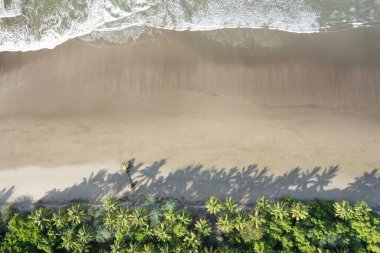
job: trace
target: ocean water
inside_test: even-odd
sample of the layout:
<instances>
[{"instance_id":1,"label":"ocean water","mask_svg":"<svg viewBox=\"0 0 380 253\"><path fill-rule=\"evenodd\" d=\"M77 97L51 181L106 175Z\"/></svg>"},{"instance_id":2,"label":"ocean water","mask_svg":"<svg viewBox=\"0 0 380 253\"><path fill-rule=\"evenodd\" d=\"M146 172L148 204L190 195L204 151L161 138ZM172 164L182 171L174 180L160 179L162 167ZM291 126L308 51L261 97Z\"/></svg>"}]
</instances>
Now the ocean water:
<instances>
[{"instance_id":1,"label":"ocean water","mask_svg":"<svg viewBox=\"0 0 380 253\"><path fill-rule=\"evenodd\" d=\"M380 0L0 0L0 51L28 51L54 47L72 38L79 38L86 41L93 41L102 40L110 42L121 43L136 41L143 36L153 36L160 30L166 29L184 31L214 30L225 28L252 28L275 29L292 32L303 33L336 31L349 28L378 26L380 22Z\"/></svg>"}]
</instances>

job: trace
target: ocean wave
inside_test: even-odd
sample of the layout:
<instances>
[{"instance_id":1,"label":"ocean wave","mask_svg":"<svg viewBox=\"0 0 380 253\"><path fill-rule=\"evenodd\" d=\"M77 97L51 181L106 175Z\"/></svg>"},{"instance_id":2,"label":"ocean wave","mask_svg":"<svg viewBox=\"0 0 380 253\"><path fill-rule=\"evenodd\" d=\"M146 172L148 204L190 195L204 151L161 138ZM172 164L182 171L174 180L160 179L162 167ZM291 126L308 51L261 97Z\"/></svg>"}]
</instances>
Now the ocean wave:
<instances>
[{"instance_id":1,"label":"ocean wave","mask_svg":"<svg viewBox=\"0 0 380 253\"><path fill-rule=\"evenodd\" d=\"M43 0L0 0L0 51L28 51L54 47L70 39L79 37L85 41L102 40L120 43L137 40L141 35L151 30L146 28L167 29L182 31L187 30L193 31L221 29L226 28L261 28L282 30L292 32L305 33L338 30L353 27L378 25L380 20L380 0L328 0L324 1L306 0L161 0L63 0L59 1Z\"/></svg>"}]
</instances>

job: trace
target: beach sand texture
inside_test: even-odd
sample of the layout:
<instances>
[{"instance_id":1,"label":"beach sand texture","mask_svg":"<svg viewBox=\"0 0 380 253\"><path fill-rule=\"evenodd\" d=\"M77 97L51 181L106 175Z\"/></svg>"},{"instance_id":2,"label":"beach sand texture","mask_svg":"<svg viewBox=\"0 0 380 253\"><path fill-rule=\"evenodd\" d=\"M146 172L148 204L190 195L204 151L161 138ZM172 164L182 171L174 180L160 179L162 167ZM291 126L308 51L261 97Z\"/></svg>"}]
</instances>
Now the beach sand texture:
<instances>
[{"instance_id":1,"label":"beach sand texture","mask_svg":"<svg viewBox=\"0 0 380 253\"><path fill-rule=\"evenodd\" d=\"M288 194L306 198L329 197L367 200L373 205L380 205L376 196L380 191L379 177L373 169L380 167L380 28L362 28L330 33L302 34L260 30L241 30L241 34L252 37L251 43L240 47L233 46L236 34L228 30L208 32L164 32L160 36L133 44L123 45L70 41L52 50L18 53L0 53L0 187L0 201L11 201L26 195L33 200L41 199L59 201L82 198L94 200L109 194L133 197L149 192L197 201L214 194L223 197L230 194L237 197L253 200L261 194L272 197ZM133 175L140 183L135 193L128 192L123 175L119 173L121 162L134 157L141 164ZM362 185L355 185L366 172L373 173L363 177L372 181L370 186L362 180ZM224 38L224 44L212 38L216 34ZM321 167L320 171L311 172L316 167Z\"/></svg>"}]
</instances>

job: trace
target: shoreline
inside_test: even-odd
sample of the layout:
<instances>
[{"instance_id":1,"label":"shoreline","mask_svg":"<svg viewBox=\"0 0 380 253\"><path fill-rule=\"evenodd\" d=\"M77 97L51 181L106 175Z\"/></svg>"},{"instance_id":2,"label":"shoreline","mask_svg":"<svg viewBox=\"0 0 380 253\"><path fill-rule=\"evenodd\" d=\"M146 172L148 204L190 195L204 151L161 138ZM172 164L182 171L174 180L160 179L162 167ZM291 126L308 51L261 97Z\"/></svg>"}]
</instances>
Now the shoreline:
<instances>
[{"instance_id":1,"label":"shoreline","mask_svg":"<svg viewBox=\"0 0 380 253\"><path fill-rule=\"evenodd\" d=\"M368 172L374 183L373 193L378 193L378 175L369 173L380 166L380 88L379 58L380 48L377 43L380 32L362 29L322 35L299 35L270 31L251 34L252 44L239 48L234 47L236 35L223 30L221 34L207 33L168 33L152 40L130 45L95 46L77 41L71 41L52 50L21 53L0 53L0 187L6 195L11 188L13 197L29 195L36 200L55 188L58 193L76 184L81 185L80 178L91 178L91 171L96 175L106 168L111 175L116 174L120 162L134 157L148 165L166 158L168 163L159 171L165 176L171 173L177 177L173 182L189 187L191 182L184 180L179 174L184 165L201 164L206 172L216 168L241 168L254 162L270 170L265 180L282 176L298 167L310 171L317 165L324 169L337 165L341 168L329 187L343 189L352 181ZM198 197L212 193L217 184L220 189L233 187L221 181L199 187L205 191ZM336 190L325 195L337 197L349 193ZM215 35L225 39L222 43L215 41ZM363 198L369 198L367 192L361 191ZM264 186L254 191L271 190ZM103 192L94 185L94 191Z\"/></svg>"}]
</instances>

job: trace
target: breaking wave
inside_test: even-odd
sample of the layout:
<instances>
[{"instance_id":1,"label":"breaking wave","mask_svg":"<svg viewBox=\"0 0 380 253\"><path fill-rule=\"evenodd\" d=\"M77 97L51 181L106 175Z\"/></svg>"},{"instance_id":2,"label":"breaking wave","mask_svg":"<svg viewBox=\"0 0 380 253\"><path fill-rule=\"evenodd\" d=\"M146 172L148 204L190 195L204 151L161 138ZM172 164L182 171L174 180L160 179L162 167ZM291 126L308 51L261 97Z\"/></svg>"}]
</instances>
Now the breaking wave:
<instances>
[{"instance_id":1,"label":"breaking wave","mask_svg":"<svg viewBox=\"0 0 380 253\"><path fill-rule=\"evenodd\" d=\"M226 28L258 28L275 29L292 32L306 33L313 32L332 31L361 26L374 26L380 24L380 0L327 0L323 1L309 0L168 0L23 0L0 0L0 51L28 51L54 47L72 38L80 38L85 41L102 40L120 43L138 39L142 34L150 33L152 29L191 30L189 31L210 30Z\"/></svg>"}]
</instances>

